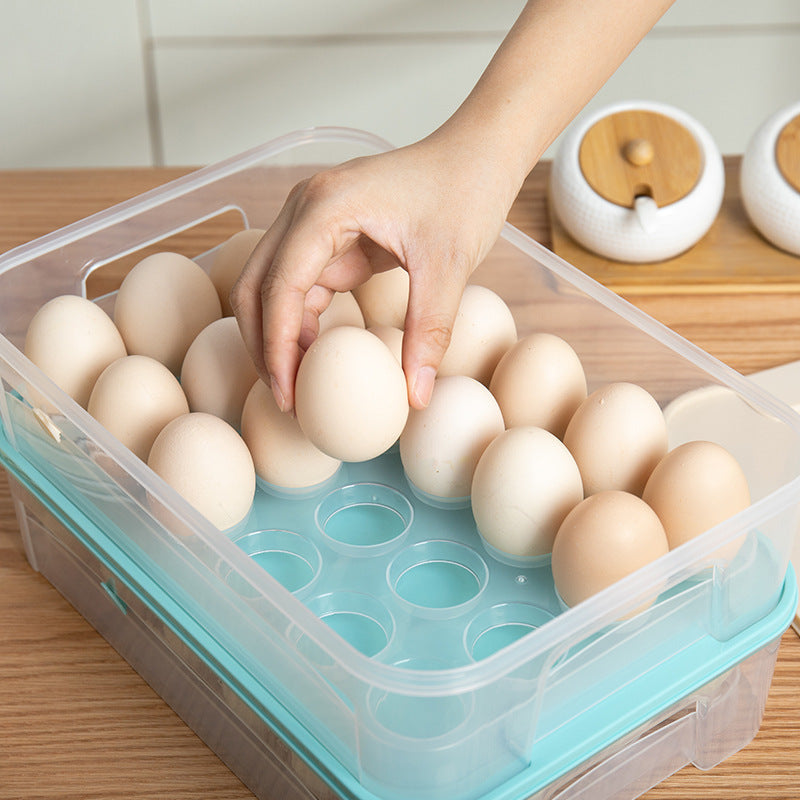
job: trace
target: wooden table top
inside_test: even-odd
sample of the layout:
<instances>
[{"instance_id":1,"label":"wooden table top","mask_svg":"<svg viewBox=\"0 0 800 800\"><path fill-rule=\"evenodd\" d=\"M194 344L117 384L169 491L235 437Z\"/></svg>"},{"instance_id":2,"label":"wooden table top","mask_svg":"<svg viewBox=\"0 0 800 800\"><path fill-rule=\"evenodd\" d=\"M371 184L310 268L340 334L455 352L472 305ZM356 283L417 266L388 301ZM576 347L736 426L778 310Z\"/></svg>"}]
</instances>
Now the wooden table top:
<instances>
[{"instance_id":1,"label":"wooden table top","mask_svg":"<svg viewBox=\"0 0 800 800\"><path fill-rule=\"evenodd\" d=\"M252 796L243 785L92 628L25 560L4 472L0 468L0 800L55 798L59 800L189 798L236 800ZM800 293L784 285L755 294L732 290L722 279L709 281L694 294L665 285L626 293L629 299L706 350L745 373L800 358ZM798 798L800 792L800 641L791 629L783 637L762 728L752 743L708 774L688 766L647 793L648 800L681 800L727 798ZM0 253L189 171L173 169L146 169L0 172ZM544 244L552 242L545 197L548 164L535 168L511 213L511 222Z\"/></svg>"}]
</instances>

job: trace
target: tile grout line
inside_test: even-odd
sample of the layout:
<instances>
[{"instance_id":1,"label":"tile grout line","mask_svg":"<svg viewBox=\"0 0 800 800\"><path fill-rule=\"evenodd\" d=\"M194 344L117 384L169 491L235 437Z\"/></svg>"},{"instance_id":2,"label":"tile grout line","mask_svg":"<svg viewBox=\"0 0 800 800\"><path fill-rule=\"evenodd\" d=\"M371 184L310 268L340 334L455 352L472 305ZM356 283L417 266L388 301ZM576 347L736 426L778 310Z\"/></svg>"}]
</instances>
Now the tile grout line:
<instances>
[{"instance_id":1,"label":"tile grout line","mask_svg":"<svg viewBox=\"0 0 800 800\"><path fill-rule=\"evenodd\" d=\"M316 34L213 35L200 34L180 35L164 35L152 37L153 46L170 48L193 47L248 47L281 46L293 47L302 46L332 46L450 42L488 41L498 42L506 35L507 31L497 30L486 30L469 32L381 32L360 34L346 33Z\"/></svg>"},{"instance_id":2,"label":"tile grout line","mask_svg":"<svg viewBox=\"0 0 800 800\"><path fill-rule=\"evenodd\" d=\"M151 47L176 48L217 47L312 46L332 46L442 42L453 43L475 41L500 41L508 31L486 29L477 31L424 31L310 34L282 34L214 35L202 34L149 36ZM800 22L794 23L750 23L714 25L683 25L657 26L648 33L648 38L664 39L701 36L720 37L759 35L795 35L800 32Z\"/></svg>"},{"instance_id":3,"label":"tile grout line","mask_svg":"<svg viewBox=\"0 0 800 800\"><path fill-rule=\"evenodd\" d=\"M157 76L155 65L155 47L149 10L149 0L137 0L137 5L144 85L148 131L149 136L152 166L157 167L165 166L162 122L161 118Z\"/></svg>"}]
</instances>

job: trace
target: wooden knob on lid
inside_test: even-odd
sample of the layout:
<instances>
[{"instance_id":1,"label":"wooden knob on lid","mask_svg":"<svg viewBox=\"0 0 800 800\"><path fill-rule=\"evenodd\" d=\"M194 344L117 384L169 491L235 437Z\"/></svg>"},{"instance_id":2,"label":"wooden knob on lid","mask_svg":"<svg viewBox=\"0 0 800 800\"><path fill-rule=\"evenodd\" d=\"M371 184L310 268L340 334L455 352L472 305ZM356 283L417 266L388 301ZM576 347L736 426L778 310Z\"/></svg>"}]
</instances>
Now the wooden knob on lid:
<instances>
[{"instance_id":1,"label":"wooden knob on lid","mask_svg":"<svg viewBox=\"0 0 800 800\"><path fill-rule=\"evenodd\" d=\"M629 141L623 146L623 154L628 163L634 166L645 166L650 164L654 158L655 152L652 143L646 139L637 138Z\"/></svg>"},{"instance_id":2,"label":"wooden knob on lid","mask_svg":"<svg viewBox=\"0 0 800 800\"><path fill-rule=\"evenodd\" d=\"M775 158L782 176L796 191L800 192L800 114L791 120L781 131L776 141L775 150Z\"/></svg>"},{"instance_id":3,"label":"wooden knob on lid","mask_svg":"<svg viewBox=\"0 0 800 800\"><path fill-rule=\"evenodd\" d=\"M605 199L618 205L632 208L637 197L644 195L652 197L658 207L662 207L681 199L691 192L699 180L703 166L701 149L691 132L677 121L661 113L642 110L627 110L611 114L599 120L586 132L579 149L579 162L582 173L593 190Z\"/></svg>"}]
</instances>

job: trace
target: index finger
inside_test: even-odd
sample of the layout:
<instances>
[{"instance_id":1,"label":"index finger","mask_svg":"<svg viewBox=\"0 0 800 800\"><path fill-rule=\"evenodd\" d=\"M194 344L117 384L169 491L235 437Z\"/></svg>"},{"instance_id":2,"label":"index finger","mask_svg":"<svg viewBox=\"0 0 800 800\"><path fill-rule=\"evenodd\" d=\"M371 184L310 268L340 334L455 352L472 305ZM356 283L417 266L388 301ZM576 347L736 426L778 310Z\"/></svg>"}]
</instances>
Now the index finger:
<instances>
[{"instance_id":1,"label":"index finger","mask_svg":"<svg viewBox=\"0 0 800 800\"><path fill-rule=\"evenodd\" d=\"M290 224L293 210L290 206L291 196L276 219L252 251L230 293L230 302L248 352L255 365L260 378L269 384L269 377L264 357L262 319L262 301L261 296L262 286L276 249Z\"/></svg>"},{"instance_id":2,"label":"index finger","mask_svg":"<svg viewBox=\"0 0 800 800\"><path fill-rule=\"evenodd\" d=\"M339 232L334 224L325 224L317 220L313 214L297 216L286 230L276 249L261 286L262 341L264 362L278 404L284 410L292 409L294 402L294 382L303 351L299 344L309 292L319 281L327 266L337 262L343 250L347 250L358 238L359 232Z\"/></svg>"}]
</instances>

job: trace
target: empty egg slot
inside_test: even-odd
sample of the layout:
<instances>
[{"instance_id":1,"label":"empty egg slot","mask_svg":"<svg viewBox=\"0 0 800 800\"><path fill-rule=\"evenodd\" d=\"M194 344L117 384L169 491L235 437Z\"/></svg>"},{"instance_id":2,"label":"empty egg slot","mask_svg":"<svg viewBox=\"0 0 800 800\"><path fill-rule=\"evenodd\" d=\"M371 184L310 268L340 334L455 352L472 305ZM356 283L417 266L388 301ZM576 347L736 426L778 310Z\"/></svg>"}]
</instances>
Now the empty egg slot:
<instances>
[{"instance_id":1,"label":"empty egg slot","mask_svg":"<svg viewBox=\"0 0 800 800\"><path fill-rule=\"evenodd\" d=\"M382 555L400 544L408 532L413 520L413 507L404 495L387 485L371 483L359 483L338 488L327 495L316 509L316 523L327 542L333 549L353 557Z\"/></svg>"},{"instance_id":2,"label":"empty egg slot","mask_svg":"<svg viewBox=\"0 0 800 800\"><path fill-rule=\"evenodd\" d=\"M322 558L315 544L305 537L293 531L277 529L265 529L244 534L234 539L234 543L256 563L290 592L297 593L310 587L319 575L322 564ZM245 582L232 573L227 578L239 593L247 594Z\"/></svg>"},{"instance_id":3,"label":"empty egg slot","mask_svg":"<svg viewBox=\"0 0 800 800\"><path fill-rule=\"evenodd\" d=\"M485 589L488 582L489 571L485 560L474 549L456 541L444 540L429 540L414 544L399 553L388 566L387 575L390 587L404 607L420 616L431 618L445 618L458 615L473 607Z\"/></svg>"},{"instance_id":4,"label":"empty egg slot","mask_svg":"<svg viewBox=\"0 0 800 800\"><path fill-rule=\"evenodd\" d=\"M394 638L395 624L392 614L384 604L371 595L354 591L338 590L312 598L308 603L308 608L350 645L367 657L374 657L387 648Z\"/></svg>"},{"instance_id":5,"label":"empty egg slot","mask_svg":"<svg viewBox=\"0 0 800 800\"><path fill-rule=\"evenodd\" d=\"M512 603L502 603L483 610L472 620L465 630L464 641L467 651L474 660L478 661L490 656L516 641L554 618L553 614L546 610L533 604L514 602Z\"/></svg>"}]
</instances>

